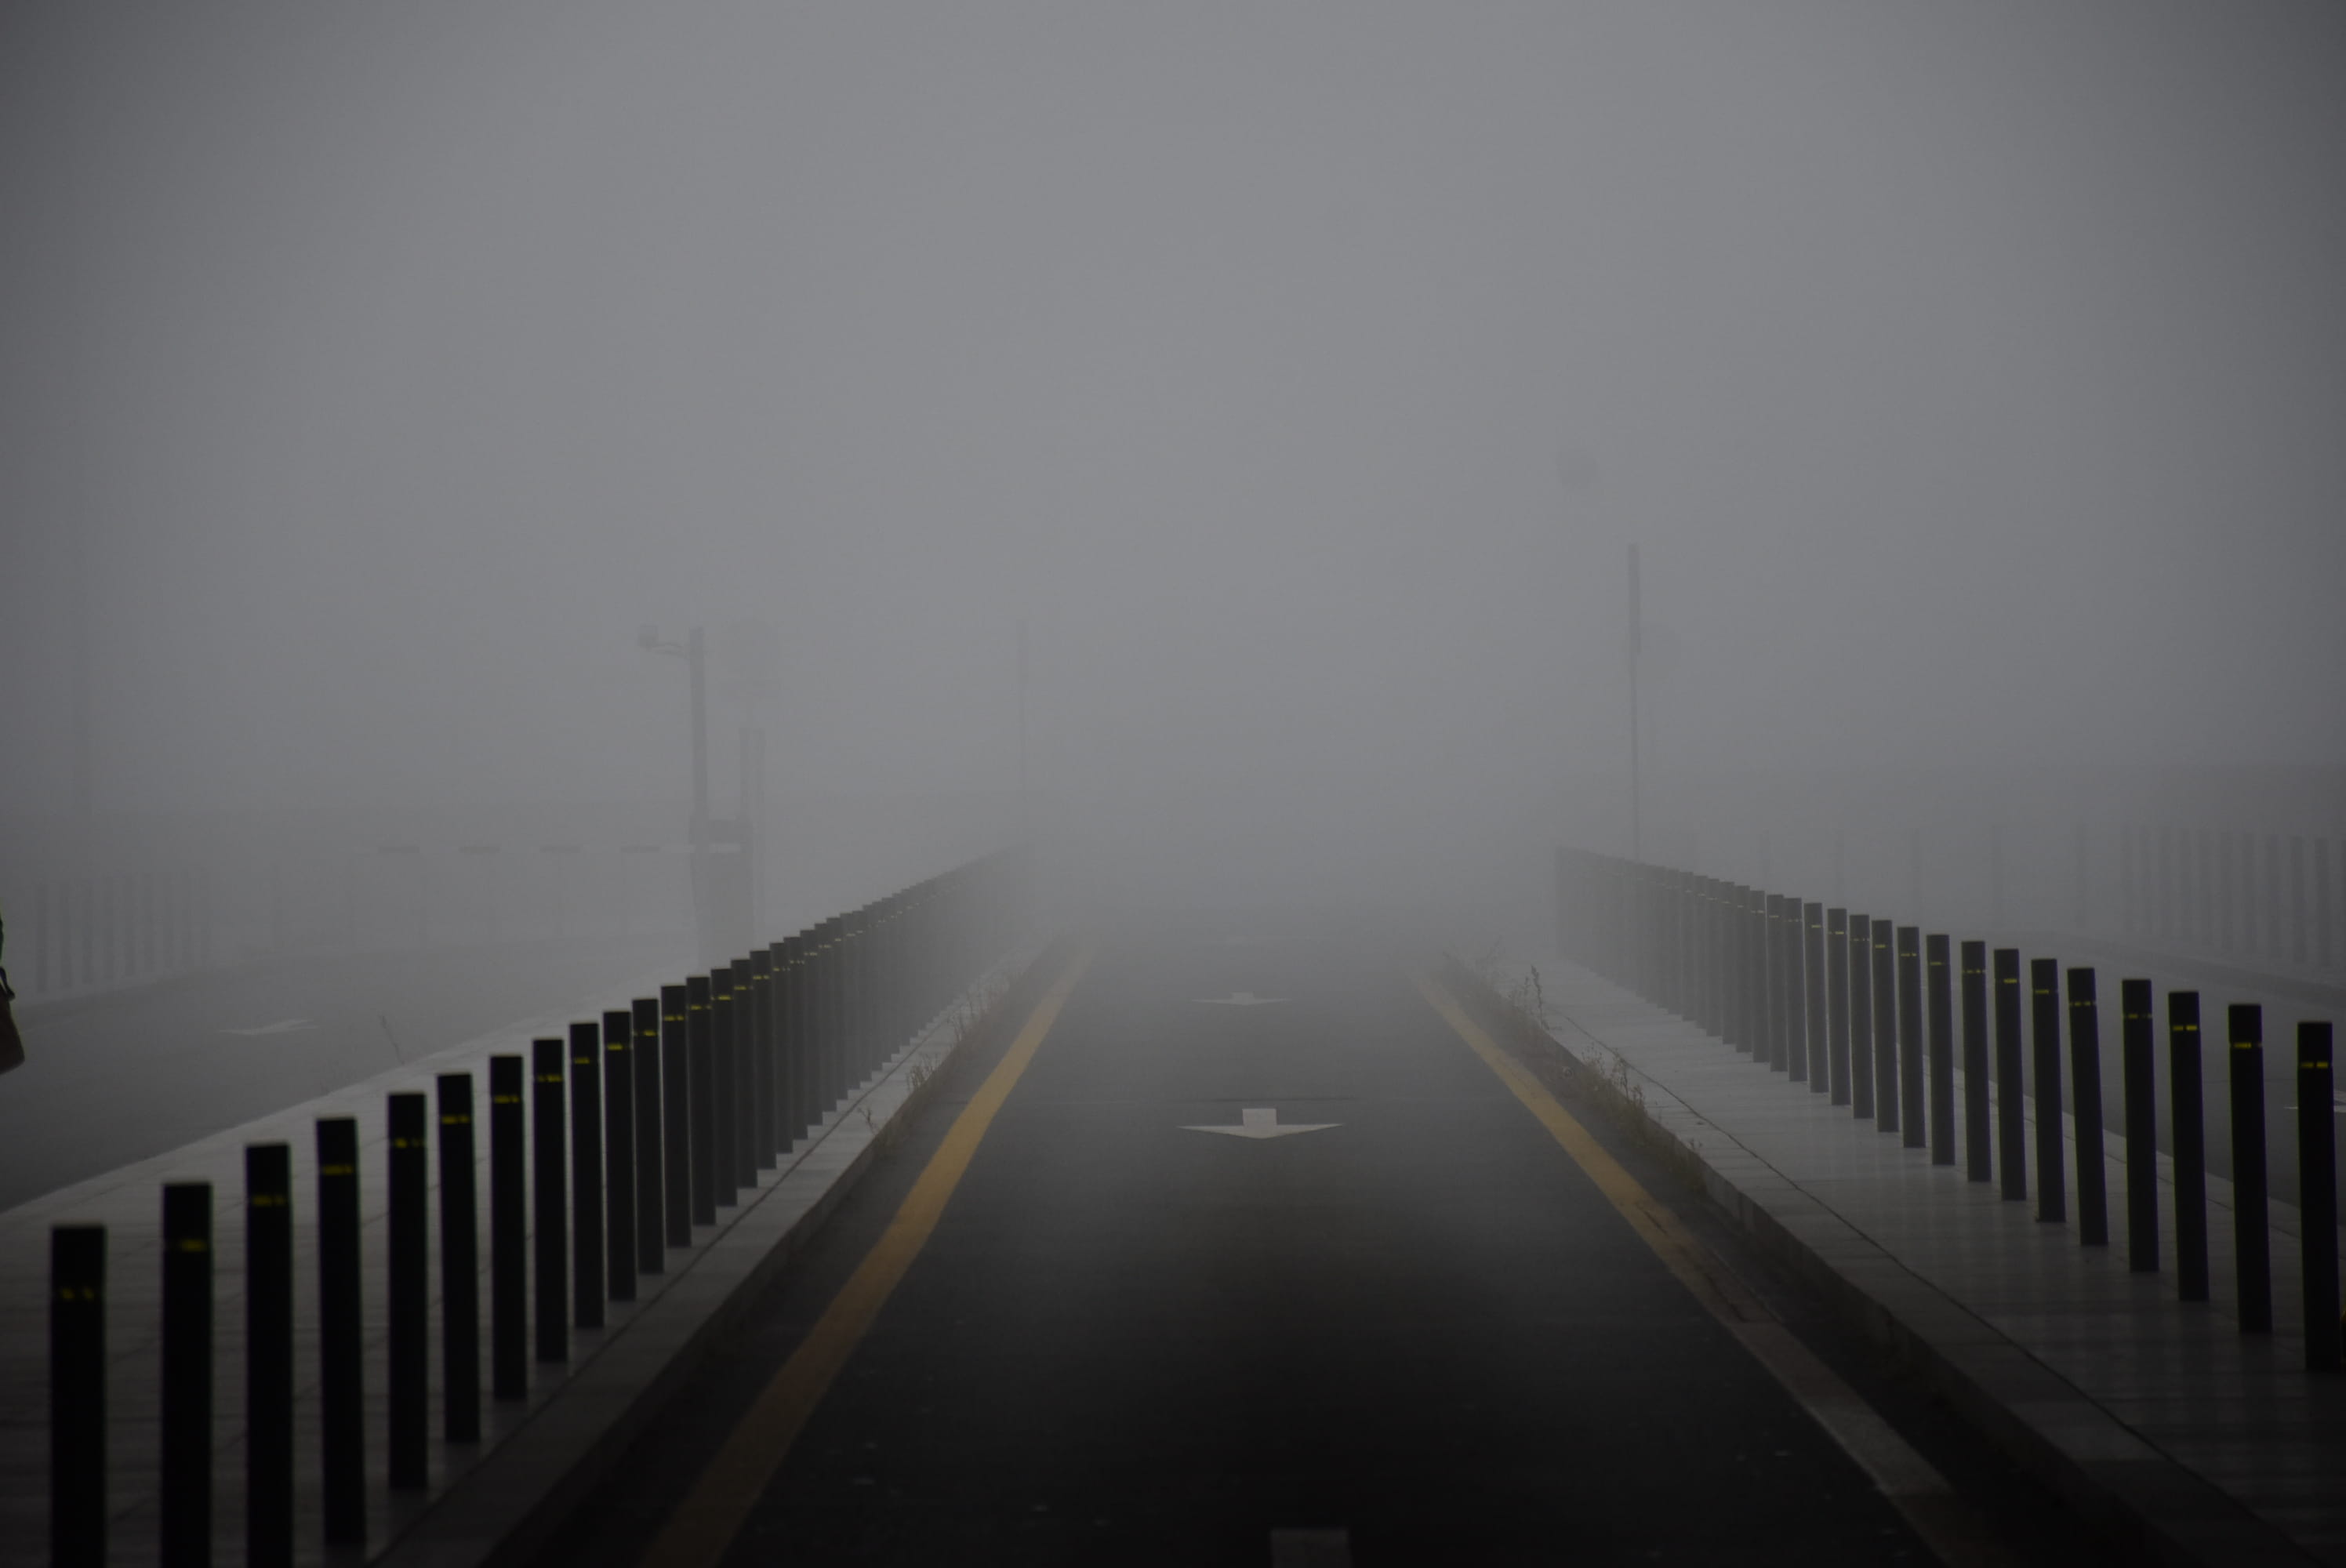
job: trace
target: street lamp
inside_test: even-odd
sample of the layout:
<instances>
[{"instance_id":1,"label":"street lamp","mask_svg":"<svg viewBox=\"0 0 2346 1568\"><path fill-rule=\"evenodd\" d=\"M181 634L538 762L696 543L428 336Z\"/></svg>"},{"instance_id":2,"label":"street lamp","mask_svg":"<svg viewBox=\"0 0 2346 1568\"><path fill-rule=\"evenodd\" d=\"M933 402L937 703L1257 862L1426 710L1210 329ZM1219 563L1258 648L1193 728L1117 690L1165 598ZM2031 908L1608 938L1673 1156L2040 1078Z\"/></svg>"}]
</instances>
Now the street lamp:
<instances>
[{"instance_id":1,"label":"street lamp","mask_svg":"<svg viewBox=\"0 0 2346 1568\"><path fill-rule=\"evenodd\" d=\"M688 666L691 710L693 776L693 800L688 836L691 885L698 938L704 951L710 945L711 925L706 864L709 835L704 639L702 628L694 627L681 644L661 640L653 626L644 625L637 638L641 650L682 657Z\"/></svg>"}]
</instances>

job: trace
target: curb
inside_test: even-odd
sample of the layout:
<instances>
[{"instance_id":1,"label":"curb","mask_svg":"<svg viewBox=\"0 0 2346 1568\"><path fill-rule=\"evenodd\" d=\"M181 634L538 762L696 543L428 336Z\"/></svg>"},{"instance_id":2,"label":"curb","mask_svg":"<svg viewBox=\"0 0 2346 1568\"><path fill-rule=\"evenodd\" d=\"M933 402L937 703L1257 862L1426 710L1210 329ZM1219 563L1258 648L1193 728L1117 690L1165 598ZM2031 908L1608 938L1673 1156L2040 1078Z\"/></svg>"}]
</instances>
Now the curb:
<instances>
[{"instance_id":1,"label":"curb","mask_svg":"<svg viewBox=\"0 0 2346 1568\"><path fill-rule=\"evenodd\" d=\"M2301 1564L2321 1561L2278 1529L2141 1438L2035 1357L1924 1279L1687 1105L1656 1085L1607 1075L1518 1011L1455 955L1444 954L1440 972L1472 1014L1511 1049L1559 1064L1571 1087L1698 1188L1769 1252L1820 1291L1837 1313L1916 1372L1971 1424L2138 1560L2174 1564Z\"/></svg>"}]
</instances>

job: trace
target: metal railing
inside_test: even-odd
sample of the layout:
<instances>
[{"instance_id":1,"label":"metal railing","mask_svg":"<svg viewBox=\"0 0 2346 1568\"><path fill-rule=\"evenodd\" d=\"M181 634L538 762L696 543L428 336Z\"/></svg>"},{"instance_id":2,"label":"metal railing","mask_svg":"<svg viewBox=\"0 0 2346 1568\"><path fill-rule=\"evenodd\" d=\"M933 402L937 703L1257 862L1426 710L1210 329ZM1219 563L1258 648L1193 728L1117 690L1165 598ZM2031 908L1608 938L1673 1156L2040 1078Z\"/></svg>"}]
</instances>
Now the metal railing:
<instances>
[{"instance_id":1,"label":"metal railing","mask_svg":"<svg viewBox=\"0 0 2346 1568\"><path fill-rule=\"evenodd\" d=\"M1679 1015L1801 1088L1900 1135L1902 1145L1982 1183L2000 1180L2003 1198L2025 1202L2031 1180L2024 1080L2033 1088L2037 1218L2066 1221L2070 1205L2063 1126L2065 1020L2077 1225L2082 1246L2108 1246L2098 984L2093 967L2068 968L2051 958L2033 959L2024 989L2020 951L1969 941L1702 875L1585 850L1558 849L1554 868L1563 955ZM2296 1091L2303 1318L2308 1368L2333 1371L2346 1364L2346 1324L2341 1324L2331 1023L2307 1020L2298 1025ZM2243 1003L2226 1011L2238 1320L2243 1334L2273 1329L2261 1007ZM2177 1294L2185 1302L2209 1298L2199 993L2174 989L2167 996ZM2119 997L2127 1258L2133 1271L2160 1271L2155 994L2149 979L2123 979Z\"/></svg>"},{"instance_id":2,"label":"metal railing","mask_svg":"<svg viewBox=\"0 0 2346 1568\"><path fill-rule=\"evenodd\" d=\"M814 926L533 1045L532 1054L488 1058L487 1399L525 1400L532 1381L564 1378L573 1329L602 1327L607 1302L625 1302L741 1197L1018 939L1029 886L1023 850L980 860ZM431 1470L431 1278L440 1280L441 1441L474 1443L483 1436L482 1323L473 1074L440 1074L435 1094L390 1094L382 1168L362 1174L359 1125L348 1115L318 1118L314 1226L297 1227L290 1145L248 1145L245 1166L245 1531L250 1563L290 1563L296 1549L296 1417L319 1437L321 1538L330 1546L365 1543L371 1466L395 1490L425 1488ZM159 1520L162 1562L209 1563L213 1529L214 1193L209 1182L163 1186ZM107 1237L104 1226L58 1226L51 1231L51 1561L62 1564L104 1563L107 1544ZM385 1181L386 1420L379 1435L367 1431L362 1179ZM305 1233L316 1274L318 1376L312 1395L296 1391L294 1287ZM435 1261L429 1180L435 1120L439 1176Z\"/></svg>"}]
</instances>

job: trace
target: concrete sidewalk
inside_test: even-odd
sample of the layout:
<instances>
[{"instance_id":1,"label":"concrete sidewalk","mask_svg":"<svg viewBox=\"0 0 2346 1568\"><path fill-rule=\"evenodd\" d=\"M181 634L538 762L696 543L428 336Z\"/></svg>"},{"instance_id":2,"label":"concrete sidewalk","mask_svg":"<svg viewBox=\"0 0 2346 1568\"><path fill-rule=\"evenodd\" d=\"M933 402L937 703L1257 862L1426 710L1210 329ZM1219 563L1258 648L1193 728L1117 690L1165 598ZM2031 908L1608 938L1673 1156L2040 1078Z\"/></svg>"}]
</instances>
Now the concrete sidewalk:
<instances>
[{"instance_id":1,"label":"concrete sidewalk","mask_svg":"<svg viewBox=\"0 0 2346 1568\"><path fill-rule=\"evenodd\" d=\"M2346 1378L2304 1370L2296 1208L2272 1206L2273 1335L2241 1335L2235 1316L2231 1184L2208 1178L2210 1303L2177 1301L2169 1161L2160 1156L2163 1273L2131 1272L2125 1253L2123 1147L2106 1145L2115 1247L2081 1247L2075 1224L2037 1223L2035 1204L2001 1201L1998 1184L1968 1182L1961 1166L1944 1166L1686 1022L1576 965L1540 963L1547 1028L1514 1033L1578 1064L1578 1079L1700 1182L1715 1200L1921 1371L1967 1416L2086 1512L2138 1542L2144 1557L2176 1563L2346 1563ZM1492 974L1504 986L1522 976L1519 962Z\"/></svg>"},{"instance_id":2,"label":"concrete sidewalk","mask_svg":"<svg viewBox=\"0 0 2346 1568\"><path fill-rule=\"evenodd\" d=\"M526 1400L484 1400L482 1441L465 1445L441 1442L437 1158L432 1162L433 1266L430 1486L394 1493L385 1484L385 1095L432 1089L436 1074L471 1071L482 1121L491 1054L526 1054L532 1038L563 1035L567 1018L531 1018L333 1094L0 1212L0 1565L48 1562L48 1243L54 1225L107 1226L109 1560L147 1561L156 1555L160 1353L160 1186L206 1180L214 1186L214 1558L243 1560L244 1145L270 1141L291 1145L295 1212L296 1562L476 1563L529 1541L623 1444L717 1329L782 1265L886 1142L897 1119L992 1003L1015 1011L1040 949L1002 960L862 1084L709 1227L697 1227L691 1248L669 1247L664 1274L638 1277L638 1300L607 1303L605 1327L573 1329L566 1364L533 1363ZM364 1549L325 1549L319 1507L315 1120L353 1115L361 1135L369 1540ZM489 1138L475 1139L485 1383ZM613 993L580 1017L624 1008L639 988Z\"/></svg>"}]
</instances>

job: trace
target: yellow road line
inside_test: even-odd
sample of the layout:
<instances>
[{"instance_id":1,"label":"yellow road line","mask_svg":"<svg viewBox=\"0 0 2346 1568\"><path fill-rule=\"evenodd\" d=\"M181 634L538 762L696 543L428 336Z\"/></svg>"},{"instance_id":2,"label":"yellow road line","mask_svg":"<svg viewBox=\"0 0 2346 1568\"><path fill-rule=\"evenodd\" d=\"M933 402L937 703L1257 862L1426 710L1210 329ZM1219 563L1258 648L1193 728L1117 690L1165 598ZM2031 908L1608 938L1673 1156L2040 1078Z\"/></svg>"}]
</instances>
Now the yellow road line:
<instances>
[{"instance_id":1,"label":"yellow road line","mask_svg":"<svg viewBox=\"0 0 2346 1568\"><path fill-rule=\"evenodd\" d=\"M1036 1052L1096 951L1088 944L1075 956L952 1126L882 1234L815 1325L735 1427L687 1499L675 1511L642 1561L646 1568L705 1568L720 1561L824 1394L927 1241L989 1126Z\"/></svg>"},{"instance_id":2,"label":"yellow road line","mask_svg":"<svg viewBox=\"0 0 2346 1568\"><path fill-rule=\"evenodd\" d=\"M1935 1469L1851 1387L1793 1335L1712 1251L1632 1176L1545 1087L1472 1020L1438 981L1423 974L1412 976L1424 999L1556 1139L1678 1280L1713 1314L1857 1463L1943 1563L1960 1568L2008 1562L1987 1525Z\"/></svg>"}]
</instances>

